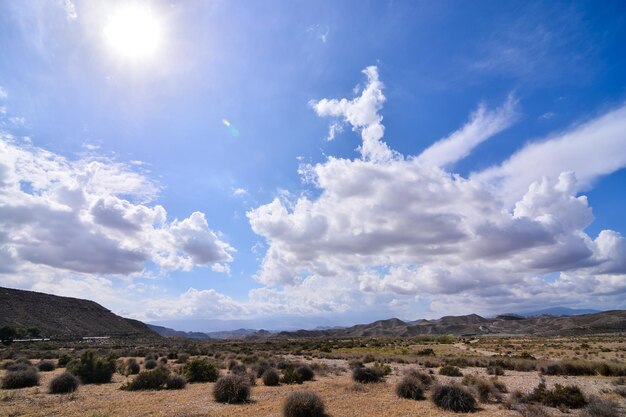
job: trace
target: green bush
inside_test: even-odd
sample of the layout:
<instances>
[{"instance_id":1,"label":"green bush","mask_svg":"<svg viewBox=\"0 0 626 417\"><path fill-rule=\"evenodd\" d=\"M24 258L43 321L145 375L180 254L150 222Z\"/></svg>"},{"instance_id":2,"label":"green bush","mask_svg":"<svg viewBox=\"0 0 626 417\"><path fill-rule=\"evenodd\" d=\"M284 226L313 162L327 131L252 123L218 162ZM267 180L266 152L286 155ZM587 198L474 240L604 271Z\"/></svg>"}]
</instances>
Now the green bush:
<instances>
[{"instance_id":1,"label":"green bush","mask_svg":"<svg viewBox=\"0 0 626 417\"><path fill-rule=\"evenodd\" d=\"M176 356L178 356L177 361L177 363L181 364L185 364L188 360L189 358L189 354L185 353L180 353Z\"/></svg>"},{"instance_id":2,"label":"green bush","mask_svg":"<svg viewBox=\"0 0 626 417\"><path fill-rule=\"evenodd\" d=\"M49 385L49 393L54 394L60 394L69 393L73 392L77 390L79 384L79 380L70 372L66 371L52 379Z\"/></svg>"},{"instance_id":3,"label":"green bush","mask_svg":"<svg viewBox=\"0 0 626 417\"><path fill-rule=\"evenodd\" d=\"M352 379L355 381L361 383L375 383L382 382L384 378L384 374L381 370L371 367L353 368Z\"/></svg>"},{"instance_id":4,"label":"green bush","mask_svg":"<svg viewBox=\"0 0 626 417\"><path fill-rule=\"evenodd\" d=\"M431 348L426 348L421 350L420 349L417 353L416 351L416 355L421 356L435 356L435 351Z\"/></svg>"},{"instance_id":5,"label":"green bush","mask_svg":"<svg viewBox=\"0 0 626 417\"><path fill-rule=\"evenodd\" d=\"M21 388L34 386L38 385L39 381L39 375L36 369L32 367L27 367L29 368L23 370L7 371L2 381L2 389L17 389Z\"/></svg>"},{"instance_id":6,"label":"green bush","mask_svg":"<svg viewBox=\"0 0 626 417\"><path fill-rule=\"evenodd\" d=\"M416 378L412 376L404 376L397 385L395 391L398 397L408 399L416 400L420 400L424 399L424 389L420 381Z\"/></svg>"},{"instance_id":7,"label":"green bush","mask_svg":"<svg viewBox=\"0 0 626 417\"><path fill-rule=\"evenodd\" d=\"M250 391L250 386L247 378L243 376L234 374L219 377L216 382L213 391L214 398L217 402L233 404L234 403L241 403L249 401Z\"/></svg>"},{"instance_id":8,"label":"green bush","mask_svg":"<svg viewBox=\"0 0 626 417\"><path fill-rule=\"evenodd\" d=\"M573 385L565 386L558 384L551 390L547 389L546 385L542 381L526 398L527 401L534 402L538 402L550 407L565 407L574 409L584 407L587 403L582 393L578 387Z\"/></svg>"},{"instance_id":9,"label":"green bush","mask_svg":"<svg viewBox=\"0 0 626 417\"><path fill-rule=\"evenodd\" d=\"M275 369L271 368L269 369L268 369L263 373L262 378L264 385L269 386L278 386L280 381L280 377L278 373Z\"/></svg>"},{"instance_id":10,"label":"green bush","mask_svg":"<svg viewBox=\"0 0 626 417\"><path fill-rule=\"evenodd\" d=\"M115 370L115 361L101 357L96 357L94 352L90 350L83 352L79 361L73 361L67 364L67 370L78 376L83 384L92 384L109 383Z\"/></svg>"},{"instance_id":11,"label":"green bush","mask_svg":"<svg viewBox=\"0 0 626 417\"><path fill-rule=\"evenodd\" d=\"M473 412L476 408L476 401L472 395L468 391L461 387L456 385L438 385L433 389L432 400L435 405L443 409L458 412Z\"/></svg>"},{"instance_id":12,"label":"green bush","mask_svg":"<svg viewBox=\"0 0 626 417\"><path fill-rule=\"evenodd\" d=\"M170 374L167 378L166 384L166 388L169 390L176 390L185 388L186 384L186 379L182 376L178 374Z\"/></svg>"},{"instance_id":13,"label":"green bush","mask_svg":"<svg viewBox=\"0 0 626 417\"><path fill-rule=\"evenodd\" d=\"M58 366L62 368L66 366L72 359L72 356L66 353L63 354L58 357Z\"/></svg>"},{"instance_id":14,"label":"green bush","mask_svg":"<svg viewBox=\"0 0 626 417\"><path fill-rule=\"evenodd\" d=\"M283 417L322 417L326 416L325 412L325 408L322 400L316 393L308 391L295 391L290 394L285 401L283 407Z\"/></svg>"},{"instance_id":15,"label":"green bush","mask_svg":"<svg viewBox=\"0 0 626 417\"><path fill-rule=\"evenodd\" d=\"M121 387L122 390L132 391L145 390L158 390L163 388L166 384L169 373L169 371L163 368L159 368L153 370L141 372L130 382Z\"/></svg>"},{"instance_id":16,"label":"green bush","mask_svg":"<svg viewBox=\"0 0 626 417\"><path fill-rule=\"evenodd\" d=\"M463 374L458 367L450 365L445 365L439 369L439 374L441 375L455 377L459 377L463 376Z\"/></svg>"},{"instance_id":17,"label":"green bush","mask_svg":"<svg viewBox=\"0 0 626 417\"><path fill-rule=\"evenodd\" d=\"M290 364L283 371L283 375L280 382L287 384L302 384L303 382L302 375L296 371L295 367Z\"/></svg>"},{"instance_id":18,"label":"green bush","mask_svg":"<svg viewBox=\"0 0 626 417\"><path fill-rule=\"evenodd\" d=\"M215 382L219 376L219 370L217 366L206 358L194 358L186 363L183 369L183 374L189 383L202 382Z\"/></svg>"}]
</instances>

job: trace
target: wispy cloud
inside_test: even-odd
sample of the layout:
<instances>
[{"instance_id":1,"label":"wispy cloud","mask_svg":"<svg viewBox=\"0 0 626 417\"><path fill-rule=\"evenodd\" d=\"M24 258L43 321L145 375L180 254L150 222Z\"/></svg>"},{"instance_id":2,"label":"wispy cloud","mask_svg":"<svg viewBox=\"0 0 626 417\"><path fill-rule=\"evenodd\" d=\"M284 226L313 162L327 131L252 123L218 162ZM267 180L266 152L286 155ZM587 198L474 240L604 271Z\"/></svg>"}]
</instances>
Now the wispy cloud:
<instances>
[{"instance_id":1,"label":"wispy cloud","mask_svg":"<svg viewBox=\"0 0 626 417\"><path fill-rule=\"evenodd\" d=\"M494 110L488 110L484 105L480 105L478 109L472 114L469 121L460 129L456 131L446 138L439 140L423 152L416 158L423 163L443 167L447 165L452 164L466 157L478 145L509 127L514 123L517 118L517 102L511 94L504 104L500 107Z\"/></svg>"},{"instance_id":2,"label":"wispy cloud","mask_svg":"<svg viewBox=\"0 0 626 417\"><path fill-rule=\"evenodd\" d=\"M496 185L508 202L513 203L527 191L530 184L546 176L556 178L561 172L574 171L578 182L575 192L588 189L598 177L609 174L626 166L626 105L625 105L563 132L552 135L545 139L531 142L525 146L500 165L471 175L473 179Z\"/></svg>"}]
</instances>

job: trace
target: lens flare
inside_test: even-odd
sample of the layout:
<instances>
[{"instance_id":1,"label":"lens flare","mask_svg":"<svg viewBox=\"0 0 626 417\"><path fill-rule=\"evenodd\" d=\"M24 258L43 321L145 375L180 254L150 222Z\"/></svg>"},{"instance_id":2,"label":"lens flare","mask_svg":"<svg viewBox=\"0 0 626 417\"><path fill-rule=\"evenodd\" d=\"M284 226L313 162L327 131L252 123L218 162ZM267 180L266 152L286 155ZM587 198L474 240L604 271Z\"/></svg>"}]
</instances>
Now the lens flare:
<instances>
[{"instance_id":1,"label":"lens flare","mask_svg":"<svg viewBox=\"0 0 626 417\"><path fill-rule=\"evenodd\" d=\"M226 119L222 119L222 122L227 129L230 135L234 137L239 137L240 133L238 129L232 125L230 121Z\"/></svg>"}]
</instances>

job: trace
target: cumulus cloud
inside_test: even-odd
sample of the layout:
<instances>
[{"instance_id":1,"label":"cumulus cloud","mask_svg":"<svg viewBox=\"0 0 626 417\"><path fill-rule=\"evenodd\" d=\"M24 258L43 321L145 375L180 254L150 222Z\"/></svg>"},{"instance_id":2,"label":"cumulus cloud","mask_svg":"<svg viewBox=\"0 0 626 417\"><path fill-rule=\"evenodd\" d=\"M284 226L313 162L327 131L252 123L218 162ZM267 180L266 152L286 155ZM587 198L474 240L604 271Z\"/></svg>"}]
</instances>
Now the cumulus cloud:
<instances>
[{"instance_id":1,"label":"cumulus cloud","mask_svg":"<svg viewBox=\"0 0 626 417\"><path fill-rule=\"evenodd\" d=\"M339 118L352 126L353 130L360 132L362 139L362 144L359 149L361 154L364 159L381 162L390 160L399 155L390 150L386 143L382 141L384 133L383 119L379 112L385 100L385 96L382 92L383 85L379 78L377 67L371 66L362 71L367 77L367 84L359 96L351 100L344 98L339 100L335 99L324 99L317 101L311 101L310 104L318 115ZM333 139L337 128L335 123L330 125L329 139Z\"/></svg>"},{"instance_id":2,"label":"cumulus cloud","mask_svg":"<svg viewBox=\"0 0 626 417\"><path fill-rule=\"evenodd\" d=\"M323 99L311 104L318 115L338 117L362 135L361 159L328 158L324 163L301 165L299 171L305 180L319 189L314 199L304 194L289 204L278 198L247 213L253 231L267 240L268 248L255 279L267 287L251 292L251 300L274 299L279 305L287 294L301 306L337 311L365 306L386 303L389 307L429 300L433 311L441 306L436 299L462 300L473 296L475 311L486 311L479 303L497 308L530 303L532 292L569 297L586 288L600 300L600 292L615 294L626 291L624 236L607 229L594 238L584 231L594 218L586 197L577 194L596 177L623 167L625 110L620 109L540 143L528 145L504 164L467 178L443 169L468 155L475 146L511 125L516 120L517 104L511 96L498 110L478 109L466 125L416 157L405 157L390 149L383 140L384 127L379 113L385 100L376 67L367 67L368 84L355 99ZM554 282L543 279L556 273L560 277Z\"/></svg>"},{"instance_id":3,"label":"cumulus cloud","mask_svg":"<svg viewBox=\"0 0 626 417\"><path fill-rule=\"evenodd\" d=\"M517 117L517 102L511 94L501 107L491 111L487 109L484 105L480 105L476 111L472 114L469 121L460 129L456 131L446 138L436 142L417 157L422 163L434 165L442 167L456 162L468 156L473 149L481 143L511 126L515 121Z\"/></svg>"},{"instance_id":4,"label":"cumulus cloud","mask_svg":"<svg viewBox=\"0 0 626 417\"><path fill-rule=\"evenodd\" d=\"M108 275L126 275L142 272L149 261L164 270L177 269L189 270L196 266L209 266L224 272L232 259L233 248L222 240L210 229L203 213L194 212L187 219L168 221L165 207L150 204L159 192L159 186L143 174L124 164L104 158L91 157L72 160L16 140L7 134L0 138L0 255L6 262L1 272L18 274L26 268L38 265L76 273Z\"/></svg>"}]
</instances>

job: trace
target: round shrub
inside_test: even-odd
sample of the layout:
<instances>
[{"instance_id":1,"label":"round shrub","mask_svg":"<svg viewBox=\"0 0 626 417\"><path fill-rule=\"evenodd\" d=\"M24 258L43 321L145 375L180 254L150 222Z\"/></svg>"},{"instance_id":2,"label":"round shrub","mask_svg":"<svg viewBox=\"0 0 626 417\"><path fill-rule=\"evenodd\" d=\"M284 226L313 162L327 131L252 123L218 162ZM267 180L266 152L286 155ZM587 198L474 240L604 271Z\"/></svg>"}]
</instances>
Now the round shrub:
<instances>
[{"instance_id":1,"label":"round shrub","mask_svg":"<svg viewBox=\"0 0 626 417\"><path fill-rule=\"evenodd\" d=\"M269 369L271 368L271 366L268 361L264 360L262 360L256 364L254 368L253 368L256 373L257 378L261 378L264 373Z\"/></svg>"},{"instance_id":2,"label":"round shrub","mask_svg":"<svg viewBox=\"0 0 626 417\"><path fill-rule=\"evenodd\" d=\"M269 386L278 386L280 381L280 377L278 373L275 369L271 368L269 369L268 369L263 373L262 378L264 385Z\"/></svg>"},{"instance_id":3,"label":"round shrub","mask_svg":"<svg viewBox=\"0 0 626 417\"><path fill-rule=\"evenodd\" d=\"M310 366L306 365L303 365L296 368L295 372L299 374L301 378L302 381L309 381L313 380L314 376L314 372Z\"/></svg>"},{"instance_id":4,"label":"round shrub","mask_svg":"<svg viewBox=\"0 0 626 417\"><path fill-rule=\"evenodd\" d=\"M54 370L55 368L55 364L51 361L47 360L43 360L38 363L37 368L38 366L39 371L44 372L49 372Z\"/></svg>"},{"instance_id":5,"label":"round shrub","mask_svg":"<svg viewBox=\"0 0 626 417\"><path fill-rule=\"evenodd\" d=\"M12 362L7 365L5 369L9 372L24 371L28 370L28 369L32 368L32 365L24 363L25 362Z\"/></svg>"},{"instance_id":6,"label":"round shrub","mask_svg":"<svg viewBox=\"0 0 626 417\"><path fill-rule=\"evenodd\" d=\"M245 365L241 364L237 364L229 368L231 373L234 374L245 374L247 369Z\"/></svg>"},{"instance_id":7,"label":"round shrub","mask_svg":"<svg viewBox=\"0 0 626 417\"><path fill-rule=\"evenodd\" d=\"M52 379L49 385L49 393L54 394L60 394L69 393L73 392L77 390L79 384L79 380L71 373L66 371Z\"/></svg>"},{"instance_id":8,"label":"round shrub","mask_svg":"<svg viewBox=\"0 0 626 417\"><path fill-rule=\"evenodd\" d=\"M183 369L183 374L189 383L200 382L215 382L219 376L219 370L216 365L212 363L206 358L194 358L186 363Z\"/></svg>"},{"instance_id":9,"label":"round shrub","mask_svg":"<svg viewBox=\"0 0 626 417\"><path fill-rule=\"evenodd\" d=\"M189 357L189 354L185 353L179 353L176 361L180 364L184 364L188 361Z\"/></svg>"},{"instance_id":10,"label":"round shrub","mask_svg":"<svg viewBox=\"0 0 626 417\"><path fill-rule=\"evenodd\" d=\"M155 369L158 365L156 360L152 359L147 359L149 360L145 360L144 364L144 368L148 370L150 370Z\"/></svg>"},{"instance_id":11,"label":"round shrub","mask_svg":"<svg viewBox=\"0 0 626 417\"><path fill-rule=\"evenodd\" d=\"M397 385L395 391L398 397L408 399L416 400L420 400L424 399L424 389L419 380L412 376L405 376Z\"/></svg>"},{"instance_id":12,"label":"round shrub","mask_svg":"<svg viewBox=\"0 0 626 417\"><path fill-rule=\"evenodd\" d=\"M435 382L435 378L431 375L424 372L422 372L416 369L412 369L408 371L406 375L417 379L423 387L429 387Z\"/></svg>"},{"instance_id":13,"label":"round shrub","mask_svg":"<svg viewBox=\"0 0 626 417\"><path fill-rule=\"evenodd\" d=\"M575 385L563 386L556 383L553 389L547 389L546 384L542 382L526 398L527 401L538 402L550 407L565 407L574 409L584 407L587 403L587 402L579 388Z\"/></svg>"},{"instance_id":14,"label":"round shrub","mask_svg":"<svg viewBox=\"0 0 626 417\"><path fill-rule=\"evenodd\" d=\"M178 374L170 374L167 379L166 384L166 388L169 390L176 390L185 388L187 380L182 376Z\"/></svg>"},{"instance_id":15,"label":"round shrub","mask_svg":"<svg viewBox=\"0 0 626 417\"><path fill-rule=\"evenodd\" d=\"M109 383L116 368L115 361L101 357L96 357L94 351L85 351L81 356L80 360L68 363L67 370L78 376L83 384L90 384Z\"/></svg>"},{"instance_id":16,"label":"round shrub","mask_svg":"<svg viewBox=\"0 0 626 417\"><path fill-rule=\"evenodd\" d=\"M620 408L618 403L612 400L596 398L592 398L589 403L586 407L581 414L581 417L620 417Z\"/></svg>"},{"instance_id":17,"label":"round shrub","mask_svg":"<svg viewBox=\"0 0 626 417\"><path fill-rule=\"evenodd\" d=\"M130 382L121 387L121 389L130 391L145 390L157 390L162 388L166 383L169 373L169 371L163 368L160 368L149 371L145 371L140 373Z\"/></svg>"},{"instance_id":18,"label":"round shrub","mask_svg":"<svg viewBox=\"0 0 626 417\"><path fill-rule=\"evenodd\" d=\"M443 409L458 412L470 412L476 410L476 400L468 391L461 387L456 385L439 385L434 388L432 396L432 400L435 405Z\"/></svg>"},{"instance_id":19,"label":"round shrub","mask_svg":"<svg viewBox=\"0 0 626 417\"><path fill-rule=\"evenodd\" d=\"M213 396L217 402L233 404L234 403L241 403L249 401L250 391L250 386L247 378L243 376L234 374L231 374L218 378L213 390Z\"/></svg>"},{"instance_id":20,"label":"round shrub","mask_svg":"<svg viewBox=\"0 0 626 417\"><path fill-rule=\"evenodd\" d=\"M38 385L39 381L39 375L36 369L32 367L30 367L24 370L7 371L2 381L2 389L17 389L21 388L34 386Z\"/></svg>"},{"instance_id":21,"label":"round shrub","mask_svg":"<svg viewBox=\"0 0 626 417\"><path fill-rule=\"evenodd\" d=\"M296 372L296 371L293 365L288 365L283 371L283 375L280 381L286 384L301 384L303 383L302 376L300 373Z\"/></svg>"},{"instance_id":22,"label":"round shrub","mask_svg":"<svg viewBox=\"0 0 626 417\"><path fill-rule=\"evenodd\" d=\"M283 411L283 417L321 417L325 416L325 408L322 400L316 393L309 391L297 391L290 394L284 402Z\"/></svg>"},{"instance_id":23,"label":"round shrub","mask_svg":"<svg viewBox=\"0 0 626 417\"><path fill-rule=\"evenodd\" d=\"M129 358L126 363L126 373L129 375L134 375L139 373L140 371L140 366L136 359L132 358Z\"/></svg>"},{"instance_id":24,"label":"round shrub","mask_svg":"<svg viewBox=\"0 0 626 417\"><path fill-rule=\"evenodd\" d=\"M72 359L72 356L66 353L63 354L58 357L58 366L62 368L66 366Z\"/></svg>"},{"instance_id":25,"label":"round shrub","mask_svg":"<svg viewBox=\"0 0 626 417\"><path fill-rule=\"evenodd\" d=\"M352 378L355 381L361 383L376 383L381 382L384 378L384 374L381 370L371 367L362 367L353 369Z\"/></svg>"},{"instance_id":26,"label":"round shrub","mask_svg":"<svg viewBox=\"0 0 626 417\"><path fill-rule=\"evenodd\" d=\"M439 373L441 375L455 377L459 377L463 376L463 374L458 367L450 365L447 365L440 368Z\"/></svg>"}]
</instances>

